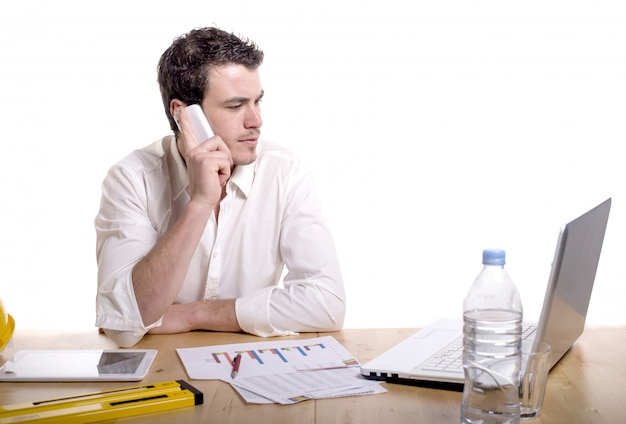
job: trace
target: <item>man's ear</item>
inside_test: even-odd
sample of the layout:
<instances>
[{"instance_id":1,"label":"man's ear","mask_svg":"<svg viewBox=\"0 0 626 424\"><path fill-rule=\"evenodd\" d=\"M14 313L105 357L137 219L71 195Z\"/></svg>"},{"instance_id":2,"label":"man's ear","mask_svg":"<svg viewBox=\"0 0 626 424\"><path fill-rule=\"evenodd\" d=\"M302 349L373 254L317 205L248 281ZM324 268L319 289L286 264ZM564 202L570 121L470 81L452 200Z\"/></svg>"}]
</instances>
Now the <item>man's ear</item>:
<instances>
[{"instance_id":1,"label":"man's ear","mask_svg":"<svg viewBox=\"0 0 626 424\"><path fill-rule=\"evenodd\" d=\"M173 99L170 103L169 110L171 116L175 118L176 121L175 112L178 108L187 106L186 105L186 104L181 101L177 99Z\"/></svg>"}]
</instances>

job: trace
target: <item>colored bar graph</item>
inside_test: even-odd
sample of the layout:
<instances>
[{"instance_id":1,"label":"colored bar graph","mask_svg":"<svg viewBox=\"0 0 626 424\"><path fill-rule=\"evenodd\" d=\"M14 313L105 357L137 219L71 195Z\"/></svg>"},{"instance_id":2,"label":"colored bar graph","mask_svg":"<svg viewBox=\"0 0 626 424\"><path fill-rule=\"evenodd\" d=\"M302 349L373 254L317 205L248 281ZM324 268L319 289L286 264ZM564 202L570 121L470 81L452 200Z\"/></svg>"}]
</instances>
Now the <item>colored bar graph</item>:
<instances>
[{"instance_id":1,"label":"colored bar graph","mask_svg":"<svg viewBox=\"0 0 626 424\"><path fill-rule=\"evenodd\" d=\"M246 353L248 353L251 358L257 360L259 364L263 365L264 363L263 361L255 351L251 350L245 352Z\"/></svg>"},{"instance_id":2,"label":"colored bar graph","mask_svg":"<svg viewBox=\"0 0 626 424\"><path fill-rule=\"evenodd\" d=\"M186 367L191 378L230 378L232 370L233 359L239 352L242 356L241 370L237 378L243 378L266 375L273 375L277 373L335 369L358 366L358 361L340 344L330 336L313 339L258 342L228 345L210 346L198 348L181 348L177 350Z\"/></svg>"},{"instance_id":3,"label":"colored bar graph","mask_svg":"<svg viewBox=\"0 0 626 424\"><path fill-rule=\"evenodd\" d=\"M206 359L219 364L223 364L233 365L234 356L238 353L245 355L251 360L255 361L259 365L269 365L273 363L278 363L289 364L299 369L320 369L329 366L327 362L320 363L315 359L317 355L314 351L321 351L328 348L322 343L316 343L302 345L275 347L270 347L253 350L238 350L233 352L221 351L210 353L212 360ZM337 361L335 367L341 364L348 367L358 365L358 361L352 358L344 358Z\"/></svg>"},{"instance_id":4,"label":"colored bar graph","mask_svg":"<svg viewBox=\"0 0 626 424\"><path fill-rule=\"evenodd\" d=\"M228 364L232 366L233 362L233 359L228 352L215 352L211 354L213 358L213 359L217 364L221 363L220 356L224 356Z\"/></svg>"},{"instance_id":5,"label":"colored bar graph","mask_svg":"<svg viewBox=\"0 0 626 424\"><path fill-rule=\"evenodd\" d=\"M269 350L271 351L271 352L279 357L282 361L286 363L289 362L282 353L281 353L279 349L274 348Z\"/></svg>"}]
</instances>

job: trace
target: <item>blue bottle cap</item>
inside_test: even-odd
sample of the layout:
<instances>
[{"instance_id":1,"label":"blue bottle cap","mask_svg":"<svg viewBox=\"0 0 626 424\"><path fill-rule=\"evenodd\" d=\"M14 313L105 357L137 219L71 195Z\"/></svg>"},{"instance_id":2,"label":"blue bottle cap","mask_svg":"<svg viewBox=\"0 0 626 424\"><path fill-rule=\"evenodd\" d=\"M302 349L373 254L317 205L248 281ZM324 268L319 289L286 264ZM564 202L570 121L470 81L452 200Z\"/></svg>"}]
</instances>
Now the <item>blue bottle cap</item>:
<instances>
[{"instance_id":1,"label":"blue bottle cap","mask_svg":"<svg viewBox=\"0 0 626 424\"><path fill-rule=\"evenodd\" d=\"M501 249L483 249L483 259L482 261L483 265L503 265L506 263L505 258L505 251Z\"/></svg>"}]
</instances>

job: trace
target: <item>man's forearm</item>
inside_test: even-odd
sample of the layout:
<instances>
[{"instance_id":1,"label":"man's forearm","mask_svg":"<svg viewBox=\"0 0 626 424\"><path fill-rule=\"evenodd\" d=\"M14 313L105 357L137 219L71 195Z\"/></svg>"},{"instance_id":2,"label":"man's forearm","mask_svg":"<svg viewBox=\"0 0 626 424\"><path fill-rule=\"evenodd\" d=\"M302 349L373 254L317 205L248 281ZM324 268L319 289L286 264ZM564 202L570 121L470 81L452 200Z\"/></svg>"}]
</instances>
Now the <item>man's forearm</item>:
<instances>
[{"instance_id":1,"label":"man's forearm","mask_svg":"<svg viewBox=\"0 0 626 424\"><path fill-rule=\"evenodd\" d=\"M163 317L162 325L151 330L150 333L155 334L164 334L179 333L198 330L241 332L236 316L234 299L223 299L197 302L186 304L175 304L170 306Z\"/></svg>"},{"instance_id":2,"label":"man's forearm","mask_svg":"<svg viewBox=\"0 0 626 424\"><path fill-rule=\"evenodd\" d=\"M132 275L133 287L144 325L149 325L161 318L172 304L182 285L190 262L212 211L204 205L190 202L184 214L179 220L154 247L151 252L135 265Z\"/></svg>"}]
</instances>

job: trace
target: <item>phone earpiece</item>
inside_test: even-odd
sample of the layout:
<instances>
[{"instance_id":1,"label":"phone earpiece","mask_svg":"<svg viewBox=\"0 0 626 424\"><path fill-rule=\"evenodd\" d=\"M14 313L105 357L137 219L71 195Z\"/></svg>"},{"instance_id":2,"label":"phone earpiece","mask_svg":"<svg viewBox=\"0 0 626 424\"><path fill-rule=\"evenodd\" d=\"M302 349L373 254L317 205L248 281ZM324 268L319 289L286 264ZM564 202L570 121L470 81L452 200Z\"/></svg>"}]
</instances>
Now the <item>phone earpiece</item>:
<instances>
[{"instance_id":1,"label":"phone earpiece","mask_svg":"<svg viewBox=\"0 0 626 424\"><path fill-rule=\"evenodd\" d=\"M179 112L177 111L179 110L175 111L173 117L175 121L178 128L182 131L180 127L179 116Z\"/></svg>"}]
</instances>

